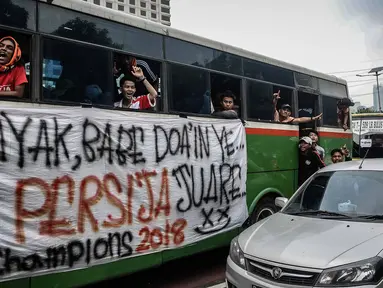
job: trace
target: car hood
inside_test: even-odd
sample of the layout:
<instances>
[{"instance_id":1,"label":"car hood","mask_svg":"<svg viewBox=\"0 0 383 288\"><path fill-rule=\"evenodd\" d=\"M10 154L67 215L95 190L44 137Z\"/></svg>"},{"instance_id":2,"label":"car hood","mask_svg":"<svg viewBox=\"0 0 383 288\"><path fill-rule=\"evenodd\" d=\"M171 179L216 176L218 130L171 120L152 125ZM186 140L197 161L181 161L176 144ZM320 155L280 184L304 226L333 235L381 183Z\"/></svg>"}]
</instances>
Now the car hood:
<instances>
[{"instance_id":1,"label":"car hood","mask_svg":"<svg viewBox=\"0 0 383 288\"><path fill-rule=\"evenodd\" d=\"M277 213L250 227L241 233L238 239L241 248L245 254L275 262L298 266L324 269L327 268L354 262L373 257L379 254L383 247L383 223L379 222L356 222L287 215L282 213Z\"/></svg>"}]
</instances>

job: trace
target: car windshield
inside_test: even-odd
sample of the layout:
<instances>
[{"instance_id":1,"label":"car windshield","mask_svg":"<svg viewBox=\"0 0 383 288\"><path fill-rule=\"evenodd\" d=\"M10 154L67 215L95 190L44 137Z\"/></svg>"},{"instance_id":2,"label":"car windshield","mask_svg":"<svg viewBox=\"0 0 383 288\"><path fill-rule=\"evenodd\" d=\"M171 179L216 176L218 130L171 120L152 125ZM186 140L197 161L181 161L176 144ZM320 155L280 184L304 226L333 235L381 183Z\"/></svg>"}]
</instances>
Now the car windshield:
<instances>
[{"instance_id":1,"label":"car windshield","mask_svg":"<svg viewBox=\"0 0 383 288\"><path fill-rule=\"evenodd\" d=\"M313 217L328 218L338 217L347 219L348 218L383 219L383 172L379 171L362 171L343 171L319 173L308 183L297 191L287 206L283 209L283 213Z\"/></svg>"}]
</instances>

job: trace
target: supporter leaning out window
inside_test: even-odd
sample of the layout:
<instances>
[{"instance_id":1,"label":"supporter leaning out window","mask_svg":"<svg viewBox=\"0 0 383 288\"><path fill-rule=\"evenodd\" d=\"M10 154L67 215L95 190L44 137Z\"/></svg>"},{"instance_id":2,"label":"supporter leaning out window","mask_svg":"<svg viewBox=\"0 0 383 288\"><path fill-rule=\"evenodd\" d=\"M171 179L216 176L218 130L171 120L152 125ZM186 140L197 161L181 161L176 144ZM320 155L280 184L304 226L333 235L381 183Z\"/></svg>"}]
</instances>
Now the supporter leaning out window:
<instances>
[{"instance_id":1,"label":"supporter leaning out window","mask_svg":"<svg viewBox=\"0 0 383 288\"><path fill-rule=\"evenodd\" d=\"M132 66L131 75L123 77L120 81L120 87L123 97L121 101L115 103L114 106L120 108L125 108L145 110L155 107L156 104L157 92L151 84L147 81L141 68L136 66ZM136 90L136 82L143 82L146 88L149 93L147 95L135 96Z\"/></svg>"},{"instance_id":2,"label":"supporter leaning out window","mask_svg":"<svg viewBox=\"0 0 383 288\"><path fill-rule=\"evenodd\" d=\"M291 116L292 110L290 105L288 104L282 104L278 111L277 106L279 98L280 99L281 99L280 95L280 91L277 91L279 92L273 94L273 100L274 120L275 122L286 123L290 123L294 124L299 123L306 123L318 120L322 119L321 118L323 113L314 117L303 117L295 118Z\"/></svg>"},{"instance_id":3,"label":"supporter leaning out window","mask_svg":"<svg viewBox=\"0 0 383 288\"><path fill-rule=\"evenodd\" d=\"M24 94L25 84L29 82L26 77L26 73L25 69L21 60L21 50L17 42L14 38L8 36L0 39L0 96L4 96L17 97L21 98Z\"/></svg>"},{"instance_id":4,"label":"supporter leaning out window","mask_svg":"<svg viewBox=\"0 0 383 288\"><path fill-rule=\"evenodd\" d=\"M340 99L337 103L338 125L344 129L346 131L349 127L349 114L350 110L349 107L354 106L354 104L348 97Z\"/></svg>"},{"instance_id":5,"label":"supporter leaning out window","mask_svg":"<svg viewBox=\"0 0 383 288\"><path fill-rule=\"evenodd\" d=\"M228 119L234 119L238 118L238 114L237 113L234 109L234 102L236 98L234 94L230 91L224 91L226 92L220 94L220 100L221 110L219 111L214 111L211 115L216 116Z\"/></svg>"}]
</instances>

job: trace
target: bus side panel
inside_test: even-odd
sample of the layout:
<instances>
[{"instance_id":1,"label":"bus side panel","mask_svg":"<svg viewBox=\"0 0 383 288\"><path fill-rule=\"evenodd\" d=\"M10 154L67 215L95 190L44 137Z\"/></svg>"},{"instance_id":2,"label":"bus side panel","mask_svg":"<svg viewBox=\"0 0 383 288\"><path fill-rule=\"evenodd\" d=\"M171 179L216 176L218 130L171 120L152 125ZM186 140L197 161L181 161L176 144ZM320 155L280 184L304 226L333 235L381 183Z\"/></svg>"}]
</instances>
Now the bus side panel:
<instances>
[{"instance_id":1,"label":"bus side panel","mask_svg":"<svg viewBox=\"0 0 383 288\"><path fill-rule=\"evenodd\" d=\"M247 194L247 202L249 209L253 202L260 192L265 190L269 190L269 192L278 192L282 194L288 198L295 192L295 179L297 174L294 172L297 170L292 170L290 171L279 171L264 173L253 173L247 175L247 187L248 185Z\"/></svg>"},{"instance_id":2,"label":"bus side panel","mask_svg":"<svg viewBox=\"0 0 383 288\"><path fill-rule=\"evenodd\" d=\"M254 199L263 191L267 189L271 192L279 192L289 198L294 192L296 184L296 174L295 172L298 168L298 128L295 130L265 130L267 135L257 135L248 128L247 139L248 167L247 182L247 201L249 208L253 203Z\"/></svg>"},{"instance_id":3,"label":"bus side panel","mask_svg":"<svg viewBox=\"0 0 383 288\"><path fill-rule=\"evenodd\" d=\"M350 134L344 134L344 136L340 137L334 133L333 132L334 136L329 133L325 133L326 136L320 136L320 141L319 145L325 149L325 161L326 165L328 165L332 163L331 158L331 152L333 149L340 148L344 145L346 144L348 150L352 153L353 144L352 135Z\"/></svg>"},{"instance_id":4,"label":"bus side panel","mask_svg":"<svg viewBox=\"0 0 383 288\"><path fill-rule=\"evenodd\" d=\"M21 279L10 281L0 283L0 288L29 288L30 286L30 278L25 278Z\"/></svg>"},{"instance_id":5,"label":"bus side panel","mask_svg":"<svg viewBox=\"0 0 383 288\"><path fill-rule=\"evenodd\" d=\"M275 133L275 135L253 135L251 129L247 129L247 143L248 173L261 172L268 172L284 170L293 170L298 168L298 130L288 131L288 135L284 130L268 130L269 134ZM284 131L287 135L283 135Z\"/></svg>"},{"instance_id":6,"label":"bus side panel","mask_svg":"<svg viewBox=\"0 0 383 288\"><path fill-rule=\"evenodd\" d=\"M84 269L81 269L68 272L44 275L44 276L35 277L31 279L31 288L49 288L53 287L58 288L64 288L77 287L104 280L121 276L152 267L161 265L162 261L161 253L154 253L144 256L134 257L105 264L98 265ZM19 288L19 286L12 286L12 288Z\"/></svg>"}]
</instances>

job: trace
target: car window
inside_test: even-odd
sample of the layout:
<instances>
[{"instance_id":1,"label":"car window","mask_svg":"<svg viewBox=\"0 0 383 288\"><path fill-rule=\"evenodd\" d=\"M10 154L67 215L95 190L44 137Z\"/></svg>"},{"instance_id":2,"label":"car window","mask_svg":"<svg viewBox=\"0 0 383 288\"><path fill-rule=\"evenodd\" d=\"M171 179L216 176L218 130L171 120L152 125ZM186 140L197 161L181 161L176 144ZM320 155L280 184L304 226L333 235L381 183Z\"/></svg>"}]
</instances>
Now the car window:
<instances>
[{"instance_id":1,"label":"car window","mask_svg":"<svg viewBox=\"0 0 383 288\"><path fill-rule=\"evenodd\" d=\"M316 176L302 189L300 189L283 211L285 213L295 213L303 211L318 210L339 213L351 214L355 216L372 215L383 215L383 187L383 172L377 171L339 171L328 173L320 173Z\"/></svg>"}]
</instances>

